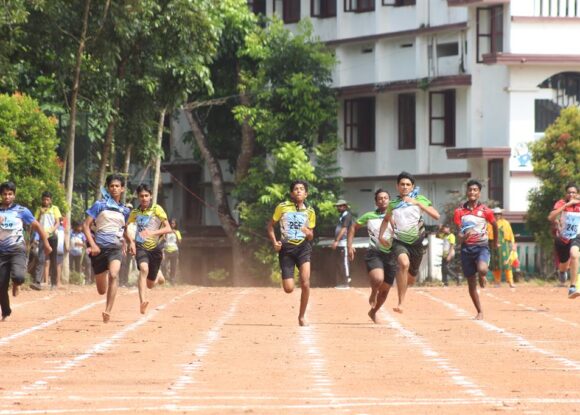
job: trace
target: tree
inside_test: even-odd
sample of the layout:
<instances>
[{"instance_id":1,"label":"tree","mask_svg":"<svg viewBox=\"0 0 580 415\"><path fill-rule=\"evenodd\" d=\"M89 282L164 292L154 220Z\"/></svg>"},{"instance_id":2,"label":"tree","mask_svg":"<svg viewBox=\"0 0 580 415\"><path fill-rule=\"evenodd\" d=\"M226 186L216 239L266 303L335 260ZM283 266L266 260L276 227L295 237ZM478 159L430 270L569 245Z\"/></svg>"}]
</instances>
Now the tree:
<instances>
[{"instance_id":1,"label":"tree","mask_svg":"<svg viewBox=\"0 0 580 415\"><path fill-rule=\"evenodd\" d=\"M532 162L534 174L540 179L540 186L530 191L529 197L530 203L527 218L527 224L533 234L536 241L548 252L552 253L553 239L550 226L547 221L547 217L552 209L555 202L563 197L565 185L570 182L580 183L580 109L576 107L570 107L562 110L555 122L546 129L544 137L531 144Z\"/></svg>"},{"instance_id":2,"label":"tree","mask_svg":"<svg viewBox=\"0 0 580 415\"><path fill-rule=\"evenodd\" d=\"M34 209L40 205L40 196L43 191L48 190L53 194L54 203L66 208L64 201L64 191L59 182L60 172L62 165L56 154L56 149L58 142L55 131L56 119L45 116L40 110L37 102L31 98L20 94L8 95L0 94L0 158L5 162L0 170L0 181L11 180L17 184L17 202Z\"/></svg>"}]
</instances>

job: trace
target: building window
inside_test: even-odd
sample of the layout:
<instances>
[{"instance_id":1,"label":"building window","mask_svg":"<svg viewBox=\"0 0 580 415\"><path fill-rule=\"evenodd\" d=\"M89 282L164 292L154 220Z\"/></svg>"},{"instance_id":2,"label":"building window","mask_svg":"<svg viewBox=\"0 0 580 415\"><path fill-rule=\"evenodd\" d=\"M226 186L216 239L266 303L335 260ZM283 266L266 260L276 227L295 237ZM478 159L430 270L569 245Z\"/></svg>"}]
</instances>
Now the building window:
<instances>
[{"instance_id":1,"label":"building window","mask_svg":"<svg viewBox=\"0 0 580 415\"><path fill-rule=\"evenodd\" d=\"M444 91L430 92L429 98L430 138L430 145L440 145L448 147L455 147L456 102L455 90L446 90Z\"/></svg>"},{"instance_id":2,"label":"building window","mask_svg":"<svg viewBox=\"0 0 580 415\"><path fill-rule=\"evenodd\" d=\"M382 5L385 6L401 7L406 6L411 6L416 5L416 0L382 0Z\"/></svg>"},{"instance_id":3,"label":"building window","mask_svg":"<svg viewBox=\"0 0 580 415\"><path fill-rule=\"evenodd\" d=\"M266 0L248 0L247 3L250 10L251 11L255 14L259 14L266 15Z\"/></svg>"},{"instance_id":4,"label":"building window","mask_svg":"<svg viewBox=\"0 0 580 415\"><path fill-rule=\"evenodd\" d=\"M535 133L542 133L553 123L559 115L562 108L561 106L549 99L535 99Z\"/></svg>"},{"instance_id":5,"label":"building window","mask_svg":"<svg viewBox=\"0 0 580 415\"><path fill-rule=\"evenodd\" d=\"M503 192L504 188L503 175L503 159L493 159L488 161L489 187L489 192L488 196L489 200L493 200L499 203L500 206L504 206L504 201Z\"/></svg>"},{"instance_id":6,"label":"building window","mask_svg":"<svg viewBox=\"0 0 580 415\"><path fill-rule=\"evenodd\" d=\"M495 7L483 8L478 8L476 14L476 20L477 40L476 44L477 60L478 63L483 63L483 54L494 54L503 51L503 6L493 6Z\"/></svg>"},{"instance_id":7,"label":"building window","mask_svg":"<svg viewBox=\"0 0 580 415\"><path fill-rule=\"evenodd\" d=\"M300 6L301 0L273 0L273 9L274 13L281 10L282 12L282 18L283 22L287 24L292 23L296 23L300 21L301 13Z\"/></svg>"},{"instance_id":8,"label":"building window","mask_svg":"<svg viewBox=\"0 0 580 415\"><path fill-rule=\"evenodd\" d=\"M337 0L311 0L311 16L314 17L321 18L336 17L337 11Z\"/></svg>"},{"instance_id":9,"label":"building window","mask_svg":"<svg viewBox=\"0 0 580 415\"><path fill-rule=\"evenodd\" d=\"M402 150L405 149L416 149L416 98L414 93L398 94L398 148Z\"/></svg>"},{"instance_id":10,"label":"building window","mask_svg":"<svg viewBox=\"0 0 580 415\"><path fill-rule=\"evenodd\" d=\"M368 97L344 101L344 140L345 150L364 151L375 151L375 97Z\"/></svg>"},{"instance_id":11,"label":"building window","mask_svg":"<svg viewBox=\"0 0 580 415\"><path fill-rule=\"evenodd\" d=\"M344 0L344 12L353 12L357 13L375 11L375 0Z\"/></svg>"}]
</instances>

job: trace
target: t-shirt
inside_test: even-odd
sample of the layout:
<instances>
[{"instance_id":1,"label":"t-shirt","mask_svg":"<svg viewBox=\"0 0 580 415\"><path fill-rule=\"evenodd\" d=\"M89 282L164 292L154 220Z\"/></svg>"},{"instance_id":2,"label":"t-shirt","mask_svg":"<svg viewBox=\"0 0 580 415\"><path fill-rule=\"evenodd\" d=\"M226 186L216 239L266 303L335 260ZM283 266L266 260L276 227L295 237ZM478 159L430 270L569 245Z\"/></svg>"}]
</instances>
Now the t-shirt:
<instances>
[{"instance_id":1,"label":"t-shirt","mask_svg":"<svg viewBox=\"0 0 580 415\"><path fill-rule=\"evenodd\" d=\"M70 242L70 255L74 257L81 256L83 253L83 249L86 243L86 238L83 232L72 232Z\"/></svg>"},{"instance_id":2,"label":"t-shirt","mask_svg":"<svg viewBox=\"0 0 580 415\"><path fill-rule=\"evenodd\" d=\"M492 210L484 204L478 203L472 210L469 206L467 202L455 210L454 215L454 223L460 228L462 233L464 233L469 230L472 231L467 238L463 240L463 244L470 245L488 245L488 239L487 223L495 223L495 217Z\"/></svg>"},{"instance_id":3,"label":"t-shirt","mask_svg":"<svg viewBox=\"0 0 580 415\"><path fill-rule=\"evenodd\" d=\"M35 212L35 216L43 229L47 233L49 237L55 235L55 226L59 221L62 216L60 211L58 207L52 204L49 208L40 208ZM53 232L48 232L49 228Z\"/></svg>"},{"instance_id":4,"label":"t-shirt","mask_svg":"<svg viewBox=\"0 0 580 415\"><path fill-rule=\"evenodd\" d=\"M351 213L346 209L340 216L337 224L335 230L335 240L339 234L342 228L346 228L346 231L341 238L338 245L343 247L346 246L346 242L348 234L349 229L352 224L353 218Z\"/></svg>"},{"instance_id":5,"label":"t-shirt","mask_svg":"<svg viewBox=\"0 0 580 415\"><path fill-rule=\"evenodd\" d=\"M164 235L166 243L164 249L165 252L170 253L178 252L179 249L178 242L180 242L182 238L179 230L173 230L173 232Z\"/></svg>"},{"instance_id":6,"label":"t-shirt","mask_svg":"<svg viewBox=\"0 0 580 415\"><path fill-rule=\"evenodd\" d=\"M392 215L394 226L394 238L407 244L411 245L418 241L422 235L423 231L423 225L421 208L413 204L405 203L399 195L398 197L390 202L387 208L387 213ZM432 201L421 195L417 195L415 199L422 205L427 207L432 206Z\"/></svg>"},{"instance_id":7,"label":"t-shirt","mask_svg":"<svg viewBox=\"0 0 580 415\"><path fill-rule=\"evenodd\" d=\"M25 248L24 229L24 225L29 225L36 220L35 219L30 210L17 204L13 204L7 208L0 208L0 254L12 252L16 250Z\"/></svg>"},{"instance_id":8,"label":"t-shirt","mask_svg":"<svg viewBox=\"0 0 580 415\"><path fill-rule=\"evenodd\" d=\"M388 241L388 246L382 245L379 240L379 234L381 225L385 216L385 212L381 213L380 211L376 210L365 213L355 222L362 226L366 226L368 232L370 249L386 253L390 252L393 238L393 228L389 222L386 230L383 235L384 239Z\"/></svg>"},{"instance_id":9,"label":"t-shirt","mask_svg":"<svg viewBox=\"0 0 580 415\"><path fill-rule=\"evenodd\" d=\"M446 234L442 233L437 235L438 239L442 239L442 255L443 257L447 257L451 249L451 247L455 245L456 241L455 235L452 233Z\"/></svg>"},{"instance_id":10,"label":"t-shirt","mask_svg":"<svg viewBox=\"0 0 580 415\"><path fill-rule=\"evenodd\" d=\"M99 247L108 248L113 248L122 246L123 234L130 210L120 202L118 203L111 199L106 200L102 199L95 202L85 213L94 219L94 236L95 242Z\"/></svg>"},{"instance_id":11,"label":"t-shirt","mask_svg":"<svg viewBox=\"0 0 580 415\"><path fill-rule=\"evenodd\" d=\"M145 210L143 210L139 207L132 210L128 220L128 224L135 223L137 227L135 235L135 240L137 244L147 250L154 250L158 245L160 236L158 235L151 236L144 240L140 235L141 232L145 230L151 231L155 231L161 228L163 222L167 220L167 216L162 207L156 204L154 204Z\"/></svg>"},{"instance_id":12,"label":"t-shirt","mask_svg":"<svg viewBox=\"0 0 580 415\"><path fill-rule=\"evenodd\" d=\"M580 204L577 204L565 207L558 220L558 226L556 230L556 233L559 238L566 243L570 240L575 238L580 235ZM553 209L558 209L565 205L567 202L562 199L555 204Z\"/></svg>"},{"instance_id":13,"label":"t-shirt","mask_svg":"<svg viewBox=\"0 0 580 415\"><path fill-rule=\"evenodd\" d=\"M316 216L314 211L311 207L307 206L299 210L294 203L290 201L285 201L276 206L274 213L272 218L274 222L280 222L281 236L282 242L287 242L295 245L299 245L304 241L306 236L301 230L305 225L308 228L313 229L316 224Z\"/></svg>"}]
</instances>

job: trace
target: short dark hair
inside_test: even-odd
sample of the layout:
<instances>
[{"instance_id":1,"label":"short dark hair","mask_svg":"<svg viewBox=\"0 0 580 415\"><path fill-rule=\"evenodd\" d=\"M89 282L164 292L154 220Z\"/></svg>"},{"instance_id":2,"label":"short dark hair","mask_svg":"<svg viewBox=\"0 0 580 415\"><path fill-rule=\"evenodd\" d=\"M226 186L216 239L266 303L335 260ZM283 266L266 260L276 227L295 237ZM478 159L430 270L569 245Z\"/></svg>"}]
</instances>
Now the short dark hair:
<instances>
[{"instance_id":1,"label":"short dark hair","mask_svg":"<svg viewBox=\"0 0 580 415\"><path fill-rule=\"evenodd\" d=\"M124 185L125 187L125 179L122 174L114 173L109 175L106 178L106 184L107 188L113 181L119 181L123 187Z\"/></svg>"},{"instance_id":2,"label":"short dark hair","mask_svg":"<svg viewBox=\"0 0 580 415\"><path fill-rule=\"evenodd\" d=\"M467 188L468 188L474 185L478 187L479 191L480 190L482 189L482 185L478 180L474 179L471 179L467 182L466 187Z\"/></svg>"},{"instance_id":3,"label":"short dark hair","mask_svg":"<svg viewBox=\"0 0 580 415\"><path fill-rule=\"evenodd\" d=\"M7 181L0 184L0 193L1 193L6 190L13 191L15 194L16 192L16 186L14 182L10 181Z\"/></svg>"},{"instance_id":4,"label":"short dark hair","mask_svg":"<svg viewBox=\"0 0 580 415\"><path fill-rule=\"evenodd\" d=\"M52 199L52 195L50 191L44 191L41 196L43 198L47 197Z\"/></svg>"},{"instance_id":5,"label":"short dark hair","mask_svg":"<svg viewBox=\"0 0 580 415\"><path fill-rule=\"evenodd\" d=\"M152 191L149 185L147 184L142 184L138 186L136 190L137 195L144 191L150 193L148 194L152 194Z\"/></svg>"},{"instance_id":6,"label":"short dark hair","mask_svg":"<svg viewBox=\"0 0 580 415\"><path fill-rule=\"evenodd\" d=\"M565 190L568 191L568 189L572 188L572 187L576 189L577 192L578 190L578 186L573 182L568 182L570 183L566 184Z\"/></svg>"},{"instance_id":7,"label":"short dark hair","mask_svg":"<svg viewBox=\"0 0 580 415\"><path fill-rule=\"evenodd\" d=\"M398 175L397 180L397 184L399 184L402 179L409 179L414 186L415 182L415 177L411 174L405 171L403 171Z\"/></svg>"},{"instance_id":8,"label":"short dark hair","mask_svg":"<svg viewBox=\"0 0 580 415\"><path fill-rule=\"evenodd\" d=\"M308 184L306 181L302 180L295 180L291 182L289 188L291 193L293 191L295 186L299 184L302 184L307 192L308 192Z\"/></svg>"},{"instance_id":9,"label":"short dark hair","mask_svg":"<svg viewBox=\"0 0 580 415\"><path fill-rule=\"evenodd\" d=\"M377 196L381 193L386 193L389 197L390 199L390 193L388 191L381 188L380 188L375 191L374 196L375 201L377 200Z\"/></svg>"}]
</instances>

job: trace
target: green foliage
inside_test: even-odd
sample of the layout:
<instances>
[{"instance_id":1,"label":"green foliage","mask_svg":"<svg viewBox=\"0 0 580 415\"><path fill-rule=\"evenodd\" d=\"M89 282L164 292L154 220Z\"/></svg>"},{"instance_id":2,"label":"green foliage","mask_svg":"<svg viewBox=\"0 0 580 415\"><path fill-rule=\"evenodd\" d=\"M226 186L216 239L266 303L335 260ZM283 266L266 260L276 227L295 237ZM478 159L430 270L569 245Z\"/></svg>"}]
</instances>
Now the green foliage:
<instances>
[{"instance_id":1,"label":"green foliage","mask_svg":"<svg viewBox=\"0 0 580 415\"><path fill-rule=\"evenodd\" d=\"M566 184L570 182L580 183L580 109L576 107L569 107L561 111L560 115L552 125L547 128L544 137L531 144L532 162L534 174L540 179L540 187L531 190L529 196L530 204L527 219L527 224L537 241L545 248L551 248L552 242L551 229L547 222L547 217L556 201L563 198Z\"/></svg>"},{"instance_id":2,"label":"green foliage","mask_svg":"<svg viewBox=\"0 0 580 415\"><path fill-rule=\"evenodd\" d=\"M18 94L10 96L3 94L0 98L0 158L5 160L4 167L0 171L1 179L15 181L17 188L17 202L33 209L39 206L41 193L46 190L52 192L54 204L65 210L63 189L59 182L61 164L56 155L57 138L55 132L56 119L45 116L40 110L37 102L29 97Z\"/></svg>"}]
</instances>

